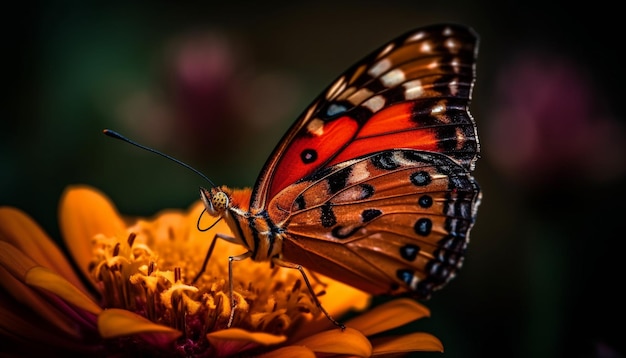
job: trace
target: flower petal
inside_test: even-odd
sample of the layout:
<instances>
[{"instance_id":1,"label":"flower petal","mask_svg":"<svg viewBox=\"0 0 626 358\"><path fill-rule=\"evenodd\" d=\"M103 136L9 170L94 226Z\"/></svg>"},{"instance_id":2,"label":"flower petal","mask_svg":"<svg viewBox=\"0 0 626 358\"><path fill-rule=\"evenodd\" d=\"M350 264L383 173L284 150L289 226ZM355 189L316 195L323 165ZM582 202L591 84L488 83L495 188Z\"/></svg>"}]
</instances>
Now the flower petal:
<instances>
[{"instance_id":1,"label":"flower petal","mask_svg":"<svg viewBox=\"0 0 626 358\"><path fill-rule=\"evenodd\" d=\"M28 311L28 314L36 317L36 319L29 320L23 322L25 326L33 326L41 327L45 325L45 322L49 322L54 325L57 332L63 332L72 337L78 338L80 333L74 322L70 322L70 318L62 313L50 302L44 297L30 287L24 284L23 279L18 279L7 270L0 266L0 281L4 289L15 298L15 302L19 302L24 306L14 306L13 302L0 297L0 303L3 308L13 312L17 311L21 312L22 308ZM19 325L16 321L6 320L0 320L0 331L4 330L17 332ZM4 252L1 248L0 252Z\"/></svg>"},{"instance_id":2,"label":"flower petal","mask_svg":"<svg viewBox=\"0 0 626 358\"><path fill-rule=\"evenodd\" d=\"M2 287L16 300L32 310L45 320L57 326L57 328L70 335L74 336L78 336L78 332L75 326L70 323L68 317L58 310L54 304L26 284L26 276L30 269L37 267L35 262L14 246L4 241L0 241L0 282ZM9 303L2 302L3 306Z\"/></svg>"},{"instance_id":3,"label":"flower petal","mask_svg":"<svg viewBox=\"0 0 626 358\"><path fill-rule=\"evenodd\" d=\"M382 304L346 322L346 326L351 327L360 331L366 336L370 336L382 332L399 327L415 320L430 316L430 311L426 307L411 299L405 298L400 298Z\"/></svg>"},{"instance_id":4,"label":"flower petal","mask_svg":"<svg viewBox=\"0 0 626 358\"><path fill-rule=\"evenodd\" d=\"M81 331L77 329L75 323L71 325L74 330L74 334L68 334L68 332L59 329L58 325L52 325L50 321L44 321L31 310L22 310L16 307L0 306L0 334L3 338L2 356L10 357L25 356L66 356L71 352L75 353L81 351L86 351L89 347L81 341Z\"/></svg>"},{"instance_id":5,"label":"flower petal","mask_svg":"<svg viewBox=\"0 0 626 358\"><path fill-rule=\"evenodd\" d=\"M429 333L418 332L395 337L386 337L373 341L373 356L377 356L418 351L427 351L444 352L443 345L439 339Z\"/></svg>"},{"instance_id":6,"label":"flower petal","mask_svg":"<svg viewBox=\"0 0 626 358\"><path fill-rule=\"evenodd\" d=\"M260 358L284 358L282 357L288 358L292 357L305 358L314 358L316 357L315 353L311 350L303 346L287 346L272 351L264 354L259 355Z\"/></svg>"},{"instance_id":7,"label":"flower petal","mask_svg":"<svg viewBox=\"0 0 626 358\"><path fill-rule=\"evenodd\" d=\"M154 345L161 347L165 347L182 335L182 332L166 326L154 323L143 317L126 310L111 308L103 311L98 317L98 329L102 337L107 338L114 338L123 336L136 335Z\"/></svg>"},{"instance_id":8,"label":"flower petal","mask_svg":"<svg viewBox=\"0 0 626 358\"><path fill-rule=\"evenodd\" d=\"M279 336L261 332L251 332L241 329L235 328L231 328L213 332L206 335L206 337L212 345L217 351L219 356L229 356L243 352L247 350L255 348L259 346L265 346L277 344L284 342L286 340L286 336Z\"/></svg>"},{"instance_id":9,"label":"flower petal","mask_svg":"<svg viewBox=\"0 0 626 358\"><path fill-rule=\"evenodd\" d=\"M371 295L347 285L331 279L325 276L318 275L320 276L320 281L328 284L325 290L325 294L318 297L323 307L328 311L331 316L339 316L347 312L352 309L359 311L366 309L370 303Z\"/></svg>"},{"instance_id":10,"label":"flower petal","mask_svg":"<svg viewBox=\"0 0 626 358\"><path fill-rule=\"evenodd\" d=\"M34 267L28 271L25 278L25 282L29 285L47 290L69 303L79 308L95 315L99 314L102 310L90 297L64 278L44 267Z\"/></svg>"},{"instance_id":11,"label":"flower petal","mask_svg":"<svg viewBox=\"0 0 626 358\"><path fill-rule=\"evenodd\" d=\"M23 281L27 272L33 267L37 266L37 263L27 256L20 250L8 242L0 241L0 265L6 269L16 278Z\"/></svg>"},{"instance_id":12,"label":"flower petal","mask_svg":"<svg viewBox=\"0 0 626 358\"><path fill-rule=\"evenodd\" d=\"M82 284L65 256L59 248L49 238L39 225L26 214L18 209L7 207L0 207L0 240L10 243L41 266L47 267L52 269L65 277L75 285L82 288Z\"/></svg>"},{"instance_id":13,"label":"flower petal","mask_svg":"<svg viewBox=\"0 0 626 358\"><path fill-rule=\"evenodd\" d=\"M124 223L112 202L102 193L88 186L77 185L68 187L62 196L60 204L60 227L69 250L76 262L78 267L83 271L85 277L90 277L88 270L89 262L92 256L92 244L91 239L97 234L102 234L106 236L125 236L126 232Z\"/></svg>"},{"instance_id":14,"label":"flower petal","mask_svg":"<svg viewBox=\"0 0 626 358\"><path fill-rule=\"evenodd\" d=\"M208 340L212 342L219 340L224 340L239 341L252 342L264 345L272 345L281 343L287 340L285 336L274 335L262 332L251 332L241 329L235 328L231 328L213 332L206 335Z\"/></svg>"},{"instance_id":15,"label":"flower petal","mask_svg":"<svg viewBox=\"0 0 626 358\"><path fill-rule=\"evenodd\" d=\"M333 329L321 332L309 337L305 338L294 344L304 346L317 353L338 354L342 354L361 357L369 357L372 352L372 346L369 340L360 332L354 329L347 327L344 331L337 329Z\"/></svg>"}]
</instances>

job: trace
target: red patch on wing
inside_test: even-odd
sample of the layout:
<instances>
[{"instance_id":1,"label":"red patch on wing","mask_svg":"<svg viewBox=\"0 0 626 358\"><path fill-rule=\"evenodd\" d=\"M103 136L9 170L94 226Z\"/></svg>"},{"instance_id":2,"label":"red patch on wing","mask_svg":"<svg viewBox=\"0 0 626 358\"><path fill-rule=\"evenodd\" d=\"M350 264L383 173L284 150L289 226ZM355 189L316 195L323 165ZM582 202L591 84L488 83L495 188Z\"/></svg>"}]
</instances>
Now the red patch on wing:
<instances>
[{"instance_id":1,"label":"red patch on wing","mask_svg":"<svg viewBox=\"0 0 626 358\"><path fill-rule=\"evenodd\" d=\"M384 109L372 116L360 130L358 135L353 142L334 158L328 165L332 165L378 151L393 149L412 149L428 151L438 151L438 141L435 131L430 129L420 127L419 124L412 120L412 109L413 105L410 103L401 103Z\"/></svg>"},{"instance_id":2,"label":"red patch on wing","mask_svg":"<svg viewBox=\"0 0 626 358\"><path fill-rule=\"evenodd\" d=\"M285 152L274 172L274 175L269 193L269 197L273 197L281 190L297 181L297 180L305 177L320 167L321 163L325 163L328 159L339 151L343 146L354 138L358 129L358 125L354 119L345 116L324 124L322 128L317 131L301 134L293 140L289 147ZM316 158L309 163L305 163L302 158L303 153L308 150L314 150Z\"/></svg>"}]
</instances>

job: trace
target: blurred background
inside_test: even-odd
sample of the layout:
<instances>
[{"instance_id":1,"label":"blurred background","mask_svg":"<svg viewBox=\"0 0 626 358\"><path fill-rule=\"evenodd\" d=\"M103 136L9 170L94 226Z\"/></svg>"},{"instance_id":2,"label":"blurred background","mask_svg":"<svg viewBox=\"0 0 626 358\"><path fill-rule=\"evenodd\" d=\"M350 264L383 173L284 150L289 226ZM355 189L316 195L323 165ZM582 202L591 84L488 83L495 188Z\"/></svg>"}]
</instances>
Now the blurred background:
<instances>
[{"instance_id":1,"label":"blurred background","mask_svg":"<svg viewBox=\"0 0 626 358\"><path fill-rule=\"evenodd\" d=\"M124 214L150 216L164 208L186 208L198 198L197 187L205 183L196 175L157 156L103 136L101 130L108 127L187 162L209 176L214 182L234 187L251 186L274 145L309 102L348 66L395 36L416 27L439 22L455 22L473 27L482 36L472 110L478 125L483 152L474 172L485 194L464 267L458 277L426 303L433 315L409 328L431 332L442 340L448 357L481 357L495 354L508 357L622 357L626 354L624 282L624 202L626 198L626 122L618 101L624 101L624 63L617 54L625 33L616 12L603 3L582 4L530 1L525 2L390 1L334 1L231 3L154 1L131 5L118 0L99 4L65 1L6 6L3 27L3 110L0 138L0 205L13 205L26 211L58 240L57 203L64 188L71 184L89 184L107 193Z\"/></svg>"}]
</instances>

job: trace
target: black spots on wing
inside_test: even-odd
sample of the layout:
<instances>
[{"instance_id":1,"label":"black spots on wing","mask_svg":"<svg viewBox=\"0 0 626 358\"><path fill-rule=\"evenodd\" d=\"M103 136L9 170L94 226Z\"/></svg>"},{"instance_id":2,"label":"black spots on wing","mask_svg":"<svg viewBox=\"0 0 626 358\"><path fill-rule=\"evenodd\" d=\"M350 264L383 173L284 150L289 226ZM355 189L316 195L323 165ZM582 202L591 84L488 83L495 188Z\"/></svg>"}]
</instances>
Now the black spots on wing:
<instances>
[{"instance_id":1,"label":"black spots on wing","mask_svg":"<svg viewBox=\"0 0 626 358\"><path fill-rule=\"evenodd\" d=\"M321 220L322 226L328 228L333 226L337 224L337 220L335 215L333 211L332 204L328 202L321 206Z\"/></svg>"},{"instance_id":2,"label":"black spots on wing","mask_svg":"<svg viewBox=\"0 0 626 358\"><path fill-rule=\"evenodd\" d=\"M313 149L308 148L303 150L300 154L300 158L303 164L310 164L314 162L318 159L318 155L317 151Z\"/></svg>"},{"instance_id":3,"label":"black spots on wing","mask_svg":"<svg viewBox=\"0 0 626 358\"><path fill-rule=\"evenodd\" d=\"M410 175L410 180L413 185L418 186L425 186L431 183L432 179L429 173L425 171L418 171L420 172L415 172Z\"/></svg>"},{"instance_id":4,"label":"black spots on wing","mask_svg":"<svg viewBox=\"0 0 626 358\"><path fill-rule=\"evenodd\" d=\"M301 194L299 195L298 195L294 201L294 206L295 210L302 210L306 207L306 203L303 195Z\"/></svg>"},{"instance_id":5,"label":"black spots on wing","mask_svg":"<svg viewBox=\"0 0 626 358\"><path fill-rule=\"evenodd\" d=\"M424 194L418 200L418 205L421 207L426 209L431 207L433 203L433 199L430 195Z\"/></svg>"},{"instance_id":6,"label":"black spots on wing","mask_svg":"<svg viewBox=\"0 0 626 358\"><path fill-rule=\"evenodd\" d=\"M328 176L327 181L330 194L334 194L345 188L349 177L352 171L352 167L348 166L348 167L342 169Z\"/></svg>"},{"instance_id":7,"label":"black spots on wing","mask_svg":"<svg viewBox=\"0 0 626 358\"><path fill-rule=\"evenodd\" d=\"M414 274L415 273L411 270L407 269L399 269L396 271L396 275L399 280L410 286L413 280Z\"/></svg>"},{"instance_id":8,"label":"black spots on wing","mask_svg":"<svg viewBox=\"0 0 626 358\"><path fill-rule=\"evenodd\" d=\"M375 155L370 159L372 164L377 168L385 170L392 170L396 169L400 167L400 165L394 157L394 151L384 151Z\"/></svg>"},{"instance_id":9,"label":"black spots on wing","mask_svg":"<svg viewBox=\"0 0 626 358\"><path fill-rule=\"evenodd\" d=\"M361 227L361 226L346 227L344 226L337 226L331 230L332 235L336 238L339 239L345 239L351 236L358 231Z\"/></svg>"},{"instance_id":10,"label":"black spots on wing","mask_svg":"<svg viewBox=\"0 0 626 358\"><path fill-rule=\"evenodd\" d=\"M362 221L365 223L370 221L381 215L382 215L382 211L377 209L365 209L361 214Z\"/></svg>"},{"instance_id":11,"label":"black spots on wing","mask_svg":"<svg viewBox=\"0 0 626 358\"><path fill-rule=\"evenodd\" d=\"M420 251L420 247L416 245L412 244L408 244L403 246L399 249L401 257L406 260L411 262L415 260Z\"/></svg>"},{"instance_id":12,"label":"black spots on wing","mask_svg":"<svg viewBox=\"0 0 626 358\"><path fill-rule=\"evenodd\" d=\"M432 227L433 225L431 220L427 218L421 218L416 221L414 228L415 233L421 236L427 236L431 233Z\"/></svg>"}]
</instances>

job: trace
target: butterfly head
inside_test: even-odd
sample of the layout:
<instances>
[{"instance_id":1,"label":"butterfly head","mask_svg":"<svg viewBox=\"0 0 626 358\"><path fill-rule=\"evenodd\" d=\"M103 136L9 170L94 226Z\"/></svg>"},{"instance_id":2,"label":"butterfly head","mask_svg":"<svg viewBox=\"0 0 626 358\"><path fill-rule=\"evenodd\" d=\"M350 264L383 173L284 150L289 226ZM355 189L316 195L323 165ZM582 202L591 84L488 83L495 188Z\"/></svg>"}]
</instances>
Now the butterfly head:
<instances>
[{"instance_id":1,"label":"butterfly head","mask_svg":"<svg viewBox=\"0 0 626 358\"><path fill-rule=\"evenodd\" d=\"M207 212L212 216L219 216L229 207L230 203L230 199L228 195L223 191L218 188L213 188L209 190L200 186L200 193L201 199L204 205Z\"/></svg>"}]
</instances>

